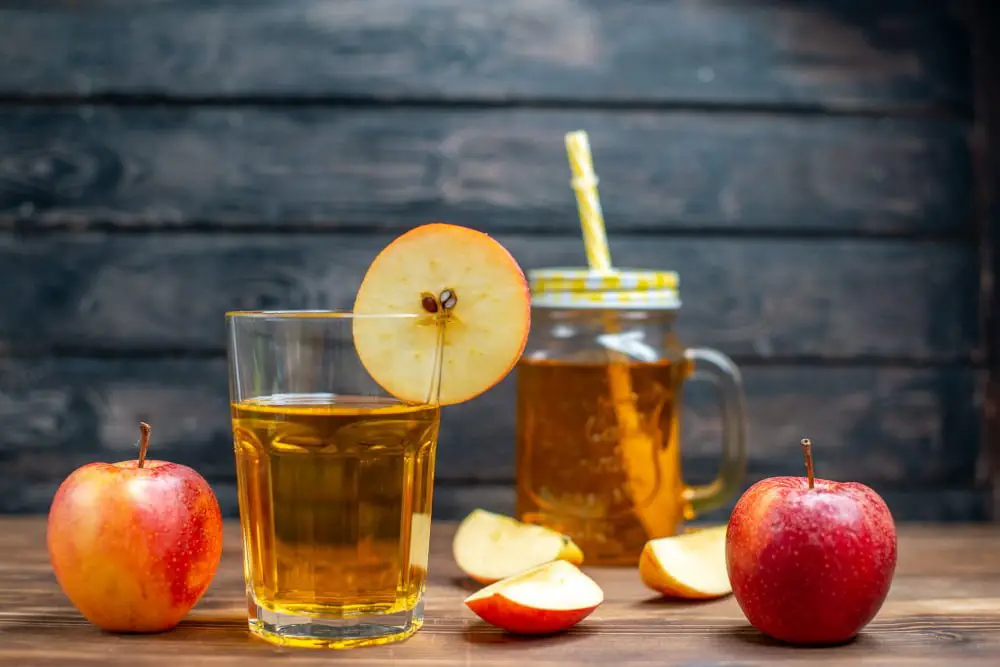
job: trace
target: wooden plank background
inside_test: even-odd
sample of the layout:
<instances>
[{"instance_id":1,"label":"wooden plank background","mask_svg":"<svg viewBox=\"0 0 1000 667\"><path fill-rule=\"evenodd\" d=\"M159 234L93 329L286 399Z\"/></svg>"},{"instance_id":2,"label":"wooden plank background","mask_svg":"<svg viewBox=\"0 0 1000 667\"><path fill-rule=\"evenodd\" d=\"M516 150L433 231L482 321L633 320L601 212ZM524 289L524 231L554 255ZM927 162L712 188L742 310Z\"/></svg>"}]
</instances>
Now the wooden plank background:
<instances>
[{"instance_id":1,"label":"wooden plank background","mask_svg":"<svg viewBox=\"0 0 1000 667\"><path fill-rule=\"evenodd\" d=\"M988 375L984 393L984 424L986 445L982 465L986 477L1000 483L1000 345L995 344L1000 338L1000 290L996 283L1000 270L1000 6L988 0L976 0L971 7L972 33L972 53L974 58L975 98L975 124L972 142L974 158L976 162L978 218L981 239L980 250L980 269L983 280L980 318L984 336L993 343L986 348ZM1000 494L993 493L992 516L1000 516Z\"/></svg>"},{"instance_id":2,"label":"wooden plank background","mask_svg":"<svg viewBox=\"0 0 1000 667\"><path fill-rule=\"evenodd\" d=\"M584 262L562 141L564 131L583 128L591 134L616 264L679 270L684 307L679 326L685 343L727 351L744 367L751 418L751 480L799 470L798 438L814 438L821 474L875 484L901 519L990 519L992 497L982 427L988 353L983 334L981 167L972 148L983 114L973 100L970 19L963 2L828 0L515 0L270 0L0 1L0 424L0 512L44 512L59 480L82 461L129 457L139 418L153 422L159 455L197 466L216 486L230 515L235 513L232 454L227 419L222 312L230 308L346 308L368 262L396 233L432 219L466 224L496 234L526 268ZM510 511L513 474L513 381L509 379L476 401L446 411L438 465L437 515L455 519L477 504ZM688 477L701 482L713 475L719 430L708 391L693 384L686 397L685 446Z\"/></svg>"},{"instance_id":3,"label":"wooden plank background","mask_svg":"<svg viewBox=\"0 0 1000 667\"><path fill-rule=\"evenodd\" d=\"M972 236L972 178L965 126L938 119L825 117L752 112L738 115L638 110L462 109L394 105L366 107L297 107L287 103L267 108L190 105L164 107L19 107L0 109L4 188L0 196L0 223L5 227L101 226L185 228L192 225L263 230L296 228L342 230L400 229L443 215L488 230L578 232L562 139L565 128L582 127L590 132L601 183L602 201L617 232L857 233L867 235L909 235Z\"/></svg>"},{"instance_id":4,"label":"wooden plank background","mask_svg":"<svg viewBox=\"0 0 1000 667\"><path fill-rule=\"evenodd\" d=\"M434 103L459 99L634 105L639 102L828 106L871 111L944 105L969 107L966 31L949 1L778 0L511 0L499 4L481 0L340 0L220 0L209 4L196 0L37 0L31 3L5 0L2 88L16 95L123 95L288 97L293 99L353 96L391 101L406 96Z\"/></svg>"}]
</instances>

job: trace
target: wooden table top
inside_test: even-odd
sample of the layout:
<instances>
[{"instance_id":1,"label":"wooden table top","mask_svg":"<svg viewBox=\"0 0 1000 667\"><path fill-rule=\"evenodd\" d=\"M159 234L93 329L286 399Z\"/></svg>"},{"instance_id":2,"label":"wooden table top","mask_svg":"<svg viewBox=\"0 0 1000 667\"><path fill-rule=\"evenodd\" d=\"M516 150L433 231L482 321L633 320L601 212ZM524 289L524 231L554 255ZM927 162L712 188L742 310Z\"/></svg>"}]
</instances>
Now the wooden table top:
<instances>
[{"instance_id":1,"label":"wooden table top","mask_svg":"<svg viewBox=\"0 0 1000 667\"><path fill-rule=\"evenodd\" d=\"M278 649L248 634L238 530L234 522L228 523L223 561L208 593L180 627L159 635L112 635L101 632L81 618L59 589L50 568L44 544L44 520L39 518L0 518L0 666L35 667L42 665L203 665L358 665L509 666L720 664L769 665L779 663L922 665L996 665L1000 651L1000 526L901 526L898 570L889 596L879 615L854 643L834 648L792 648L769 641L749 626L732 597L707 603L667 602L643 587L632 568L584 568L605 588L606 602L581 624L563 635L540 638L514 638L479 621L460 601L473 587L462 578L450 555L451 525L436 524L433 533L425 625L413 638L395 645L336 652L312 649Z\"/></svg>"}]
</instances>

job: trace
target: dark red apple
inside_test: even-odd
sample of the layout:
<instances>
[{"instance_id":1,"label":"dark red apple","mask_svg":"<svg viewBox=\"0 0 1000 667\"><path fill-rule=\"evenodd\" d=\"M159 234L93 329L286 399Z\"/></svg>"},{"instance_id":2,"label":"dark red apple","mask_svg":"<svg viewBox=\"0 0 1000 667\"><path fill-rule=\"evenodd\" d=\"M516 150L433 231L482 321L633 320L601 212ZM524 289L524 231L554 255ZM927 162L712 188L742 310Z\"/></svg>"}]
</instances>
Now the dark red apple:
<instances>
[{"instance_id":1,"label":"dark red apple","mask_svg":"<svg viewBox=\"0 0 1000 667\"><path fill-rule=\"evenodd\" d=\"M121 632L159 632L175 627L204 593L213 578L220 560L222 543L222 519L217 499L206 480L193 469L176 463L145 459L149 436L149 426L143 423L139 459L110 463L89 463L73 471L59 487L50 509L47 527L47 549L59 586L84 617L103 630Z\"/></svg>"},{"instance_id":2,"label":"dark red apple","mask_svg":"<svg viewBox=\"0 0 1000 667\"><path fill-rule=\"evenodd\" d=\"M751 486L738 501L729 520L726 541L727 568L736 600L752 625L768 636L792 644L841 644L854 638L878 613L889 591L897 560L897 537L891 513L883 499L868 486L858 483L814 479L810 441L803 440L808 477L778 477L765 479Z\"/></svg>"}]
</instances>

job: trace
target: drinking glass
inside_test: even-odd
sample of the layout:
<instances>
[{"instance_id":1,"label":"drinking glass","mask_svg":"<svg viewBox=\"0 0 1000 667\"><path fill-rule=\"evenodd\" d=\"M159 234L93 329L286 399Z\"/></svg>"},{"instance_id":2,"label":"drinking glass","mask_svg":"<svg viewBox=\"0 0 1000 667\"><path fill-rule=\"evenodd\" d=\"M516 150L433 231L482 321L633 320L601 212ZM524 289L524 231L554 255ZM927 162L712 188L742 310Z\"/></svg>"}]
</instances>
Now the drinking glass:
<instances>
[{"instance_id":1,"label":"drinking glass","mask_svg":"<svg viewBox=\"0 0 1000 667\"><path fill-rule=\"evenodd\" d=\"M440 363L428 379L426 400L416 403L403 402L387 394L366 372L354 345L353 323L359 318L405 318L417 315L368 315L323 311L246 311L227 313L230 396L250 631L276 644L338 648L389 643L410 636L422 626L429 543L433 475L440 415L437 397Z\"/></svg>"}]
</instances>

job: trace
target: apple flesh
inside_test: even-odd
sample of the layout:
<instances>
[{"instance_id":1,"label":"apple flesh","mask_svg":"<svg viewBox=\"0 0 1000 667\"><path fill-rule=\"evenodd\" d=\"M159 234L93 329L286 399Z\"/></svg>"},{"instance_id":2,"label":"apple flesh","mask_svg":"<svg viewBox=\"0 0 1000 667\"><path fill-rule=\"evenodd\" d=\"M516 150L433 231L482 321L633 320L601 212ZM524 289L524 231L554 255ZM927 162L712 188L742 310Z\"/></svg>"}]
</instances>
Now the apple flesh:
<instances>
[{"instance_id":1,"label":"apple flesh","mask_svg":"<svg viewBox=\"0 0 1000 667\"><path fill-rule=\"evenodd\" d=\"M87 464L75 470L60 485L51 504L47 524L47 549L58 583L68 598L87 620L105 631L142 633L167 631L177 625L206 591L219 564L222 544L222 518L216 497L204 478L188 466L157 460L144 460L144 446L139 460Z\"/></svg>"},{"instance_id":2,"label":"apple flesh","mask_svg":"<svg viewBox=\"0 0 1000 667\"><path fill-rule=\"evenodd\" d=\"M470 400L500 382L514 367L524 350L530 327L530 295L527 282L517 262L499 242L482 232L452 224L434 223L419 226L401 235L382 250L369 266L355 299L353 328L355 345L362 364L374 381L391 395L405 402L427 402L450 405ZM442 372L435 396L433 379L439 366Z\"/></svg>"},{"instance_id":3,"label":"apple flesh","mask_svg":"<svg viewBox=\"0 0 1000 667\"><path fill-rule=\"evenodd\" d=\"M649 588L671 598L704 600L725 596L732 592L726 565L726 525L710 527L679 535L650 540L645 545L640 557L639 570L641 581Z\"/></svg>"},{"instance_id":4,"label":"apple flesh","mask_svg":"<svg viewBox=\"0 0 1000 667\"><path fill-rule=\"evenodd\" d=\"M864 484L812 478L810 457L809 477L779 477L762 480L750 487L738 501L728 523L726 550L727 568L736 600L752 625L768 636L791 644L839 644L853 639L878 613L890 589L897 558L897 537L890 510L879 494Z\"/></svg>"},{"instance_id":5,"label":"apple flesh","mask_svg":"<svg viewBox=\"0 0 1000 667\"><path fill-rule=\"evenodd\" d=\"M569 629L591 614L604 601L603 591L593 580L568 561L559 560L550 562L492 584L467 597L464 603L485 622L515 634L537 635L552 634Z\"/></svg>"},{"instance_id":6,"label":"apple flesh","mask_svg":"<svg viewBox=\"0 0 1000 667\"><path fill-rule=\"evenodd\" d=\"M521 522L513 518L476 508L460 523L453 540L453 555L458 566L468 576L481 584L489 584L554 560L565 560L575 565L583 563L583 553L570 538L546 527Z\"/></svg>"}]
</instances>

